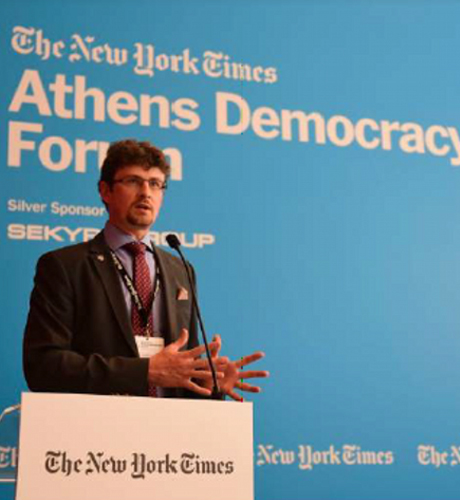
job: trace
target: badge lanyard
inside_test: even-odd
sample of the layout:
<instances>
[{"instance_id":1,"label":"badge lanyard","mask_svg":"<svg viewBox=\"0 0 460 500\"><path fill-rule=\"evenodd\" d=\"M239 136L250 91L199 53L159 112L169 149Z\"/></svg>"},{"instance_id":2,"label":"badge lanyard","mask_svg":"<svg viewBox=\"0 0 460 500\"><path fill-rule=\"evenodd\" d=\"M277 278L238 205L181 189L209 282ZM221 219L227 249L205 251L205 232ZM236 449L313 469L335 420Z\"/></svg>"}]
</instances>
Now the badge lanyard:
<instances>
[{"instance_id":1,"label":"badge lanyard","mask_svg":"<svg viewBox=\"0 0 460 500\"><path fill-rule=\"evenodd\" d=\"M154 251L153 253L155 264L155 268L154 289L151 301L147 308L145 308L135 287L135 284L118 257L112 249L110 253L115 266L119 272L134 303L138 311L147 335L145 336L150 337L150 333L148 328L150 315L156 297L160 287L160 273L158 264Z\"/></svg>"}]
</instances>

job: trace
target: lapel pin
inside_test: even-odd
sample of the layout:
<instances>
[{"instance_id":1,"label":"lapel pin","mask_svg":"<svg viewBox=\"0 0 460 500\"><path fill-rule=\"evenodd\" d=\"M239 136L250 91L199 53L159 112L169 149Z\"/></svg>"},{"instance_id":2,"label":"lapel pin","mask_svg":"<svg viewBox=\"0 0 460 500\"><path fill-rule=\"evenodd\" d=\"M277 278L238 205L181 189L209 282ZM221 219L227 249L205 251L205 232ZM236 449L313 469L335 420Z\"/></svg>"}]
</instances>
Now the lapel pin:
<instances>
[{"instance_id":1,"label":"lapel pin","mask_svg":"<svg viewBox=\"0 0 460 500\"><path fill-rule=\"evenodd\" d=\"M98 254L97 256L97 260L101 262L102 262L106 259L105 258L102 254Z\"/></svg>"}]
</instances>

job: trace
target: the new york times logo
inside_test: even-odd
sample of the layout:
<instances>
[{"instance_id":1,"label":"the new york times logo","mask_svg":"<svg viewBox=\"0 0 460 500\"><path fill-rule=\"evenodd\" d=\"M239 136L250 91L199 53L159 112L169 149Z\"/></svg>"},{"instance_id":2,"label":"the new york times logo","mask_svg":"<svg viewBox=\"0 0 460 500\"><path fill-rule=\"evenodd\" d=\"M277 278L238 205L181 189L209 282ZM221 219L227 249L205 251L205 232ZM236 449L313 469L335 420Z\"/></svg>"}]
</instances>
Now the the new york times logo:
<instances>
[{"instance_id":1,"label":"the new york times logo","mask_svg":"<svg viewBox=\"0 0 460 500\"><path fill-rule=\"evenodd\" d=\"M224 475L233 474L235 469L234 460L204 459L195 453L183 453L177 457L173 457L168 453L160 458L149 457L144 453L133 453L128 457L117 457L101 452L88 452L84 458L74 458L64 451L47 451L43 468L50 474L58 474L66 476L83 474L87 476L96 475L129 475L134 479L144 479L150 475L158 474L163 475L174 475L178 474L193 475Z\"/></svg>"},{"instance_id":2,"label":"the new york times logo","mask_svg":"<svg viewBox=\"0 0 460 500\"><path fill-rule=\"evenodd\" d=\"M11 482L15 482L18 457L18 449L17 445L19 425L19 404L5 409L0 413L0 483Z\"/></svg>"}]
</instances>

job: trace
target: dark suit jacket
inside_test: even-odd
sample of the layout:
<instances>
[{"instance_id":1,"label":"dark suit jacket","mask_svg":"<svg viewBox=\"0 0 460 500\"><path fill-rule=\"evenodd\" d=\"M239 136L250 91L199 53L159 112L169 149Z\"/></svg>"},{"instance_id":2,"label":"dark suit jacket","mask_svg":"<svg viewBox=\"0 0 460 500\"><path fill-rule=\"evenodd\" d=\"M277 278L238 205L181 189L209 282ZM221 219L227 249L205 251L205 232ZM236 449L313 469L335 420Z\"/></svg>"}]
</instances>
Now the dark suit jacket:
<instances>
[{"instance_id":1,"label":"dark suit jacket","mask_svg":"<svg viewBox=\"0 0 460 500\"><path fill-rule=\"evenodd\" d=\"M148 395L148 359L140 359L135 343L118 273L113 263L102 232L90 242L64 248L45 254L38 261L24 341L24 371L29 388L33 391L144 395ZM166 345L176 340L182 328L187 328L190 334L188 349L197 346L196 320L192 308L191 292L183 265L179 259L160 249L155 250L162 278L161 289L164 300L167 327L163 333ZM177 300L177 293L180 288L188 289L188 300ZM173 397L186 396L179 390L166 391L166 396Z\"/></svg>"}]
</instances>

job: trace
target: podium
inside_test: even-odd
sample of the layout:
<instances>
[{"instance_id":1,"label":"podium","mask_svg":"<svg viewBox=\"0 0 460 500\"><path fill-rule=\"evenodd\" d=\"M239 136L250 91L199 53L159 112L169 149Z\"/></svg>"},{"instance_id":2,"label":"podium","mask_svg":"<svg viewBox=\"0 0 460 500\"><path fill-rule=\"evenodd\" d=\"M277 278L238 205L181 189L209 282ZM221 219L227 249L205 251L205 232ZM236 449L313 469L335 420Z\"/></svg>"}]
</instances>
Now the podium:
<instances>
[{"instance_id":1,"label":"podium","mask_svg":"<svg viewBox=\"0 0 460 500\"><path fill-rule=\"evenodd\" d=\"M24 393L22 397L20 431L18 474L16 500L253 500L253 403L238 403L218 401L63 394Z\"/></svg>"}]
</instances>

